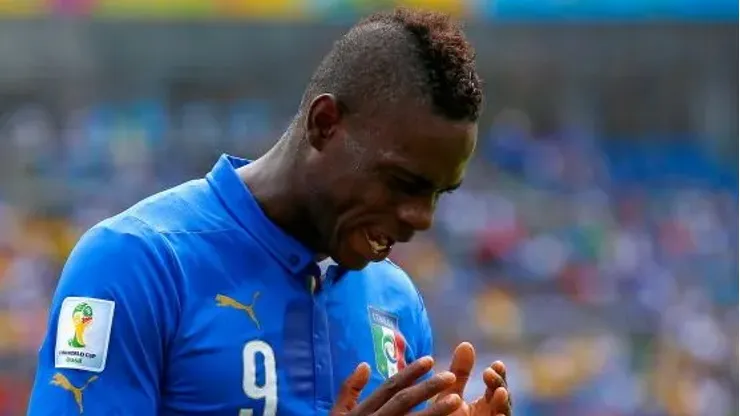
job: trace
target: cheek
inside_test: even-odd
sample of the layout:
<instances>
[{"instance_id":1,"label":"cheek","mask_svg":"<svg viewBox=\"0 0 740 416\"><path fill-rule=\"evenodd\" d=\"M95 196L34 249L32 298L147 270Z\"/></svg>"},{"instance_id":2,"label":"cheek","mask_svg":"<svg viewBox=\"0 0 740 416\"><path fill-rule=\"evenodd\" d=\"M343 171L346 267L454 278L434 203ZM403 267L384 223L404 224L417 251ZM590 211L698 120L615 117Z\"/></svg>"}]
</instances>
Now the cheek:
<instances>
[{"instance_id":1,"label":"cheek","mask_svg":"<svg viewBox=\"0 0 740 416\"><path fill-rule=\"evenodd\" d=\"M393 192L384 184L378 181L370 181L356 186L353 190L357 204L361 206L363 210L369 213L380 214L392 211L394 204L394 199Z\"/></svg>"},{"instance_id":2,"label":"cheek","mask_svg":"<svg viewBox=\"0 0 740 416\"><path fill-rule=\"evenodd\" d=\"M372 181L353 181L347 186L342 188L345 193L341 201L337 201L337 228L341 229L343 233L352 233L354 228L361 225L380 221L387 222L385 218L393 215L393 209L394 205L392 195L388 188L382 184Z\"/></svg>"},{"instance_id":3,"label":"cheek","mask_svg":"<svg viewBox=\"0 0 740 416\"><path fill-rule=\"evenodd\" d=\"M368 177L366 173L354 171L355 172L347 172L343 175L335 176L332 182L330 191L334 198L334 204L341 212L348 211L373 211L385 205L389 204L391 196L387 186L380 181L373 177Z\"/></svg>"}]
</instances>

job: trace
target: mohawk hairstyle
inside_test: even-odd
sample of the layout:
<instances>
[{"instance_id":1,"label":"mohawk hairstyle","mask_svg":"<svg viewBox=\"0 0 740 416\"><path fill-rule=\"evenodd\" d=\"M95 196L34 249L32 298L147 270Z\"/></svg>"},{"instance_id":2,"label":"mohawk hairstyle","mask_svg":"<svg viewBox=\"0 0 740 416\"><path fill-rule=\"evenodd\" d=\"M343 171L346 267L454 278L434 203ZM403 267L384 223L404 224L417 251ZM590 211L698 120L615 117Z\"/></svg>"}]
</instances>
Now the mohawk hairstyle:
<instances>
[{"instance_id":1,"label":"mohawk hairstyle","mask_svg":"<svg viewBox=\"0 0 740 416\"><path fill-rule=\"evenodd\" d=\"M435 113L455 121L478 121L483 103L482 83L475 68L475 53L458 24L442 13L399 8L391 12L376 13L362 20L338 41L323 60L310 80L302 101L302 109L306 109L314 97L322 93L333 93L347 113L379 111L387 104L412 101L417 103L429 105Z\"/></svg>"}]
</instances>

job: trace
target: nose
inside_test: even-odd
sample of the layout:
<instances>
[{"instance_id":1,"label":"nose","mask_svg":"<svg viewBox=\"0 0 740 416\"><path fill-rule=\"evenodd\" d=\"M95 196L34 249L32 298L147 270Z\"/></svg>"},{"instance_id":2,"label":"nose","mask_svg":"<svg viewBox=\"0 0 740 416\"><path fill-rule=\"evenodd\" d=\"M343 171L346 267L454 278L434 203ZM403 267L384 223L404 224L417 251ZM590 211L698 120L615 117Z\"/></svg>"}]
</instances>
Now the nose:
<instances>
[{"instance_id":1,"label":"nose","mask_svg":"<svg viewBox=\"0 0 740 416\"><path fill-rule=\"evenodd\" d=\"M435 207L434 199L415 199L400 205L398 212L399 218L402 222L407 224L416 231L424 231L429 229L433 223Z\"/></svg>"}]
</instances>

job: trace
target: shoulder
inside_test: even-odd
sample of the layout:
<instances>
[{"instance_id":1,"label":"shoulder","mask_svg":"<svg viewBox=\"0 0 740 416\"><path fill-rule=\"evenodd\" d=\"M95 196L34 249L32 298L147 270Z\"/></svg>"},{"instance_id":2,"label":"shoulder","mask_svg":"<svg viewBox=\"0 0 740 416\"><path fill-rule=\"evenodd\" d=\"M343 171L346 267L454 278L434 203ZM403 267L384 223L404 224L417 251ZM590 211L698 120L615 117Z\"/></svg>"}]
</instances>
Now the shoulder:
<instances>
[{"instance_id":1,"label":"shoulder","mask_svg":"<svg viewBox=\"0 0 740 416\"><path fill-rule=\"evenodd\" d=\"M63 269L58 288L63 291L78 292L84 290L122 293L126 293L135 286L143 285L148 286L172 273L172 254L168 244L160 235L145 223L135 217L128 215L120 215L105 220L97 224L84 233L71 252Z\"/></svg>"},{"instance_id":2,"label":"shoulder","mask_svg":"<svg viewBox=\"0 0 740 416\"><path fill-rule=\"evenodd\" d=\"M386 259L380 262L372 263L367 266L365 270L369 275L377 281L381 281L386 291L391 290L403 295L413 298L419 297L419 292L412 279L404 269L389 259Z\"/></svg>"},{"instance_id":3,"label":"shoulder","mask_svg":"<svg viewBox=\"0 0 740 416\"><path fill-rule=\"evenodd\" d=\"M82 286L90 285L106 292L113 291L119 295L142 289L149 290L154 288L161 289L164 284L168 286L179 284L181 275L178 259L179 250L174 249L176 241L166 234L174 229L172 221L165 223L167 217L166 206L173 201L180 192L177 188L146 198L123 212L103 220L93 226L82 235L72 250L62 271L59 286L74 285L75 292ZM184 216L173 209L172 218Z\"/></svg>"},{"instance_id":4,"label":"shoulder","mask_svg":"<svg viewBox=\"0 0 740 416\"><path fill-rule=\"evenodd\" d=\"M398 305L408 313L412 315L420 315L426 313L423 299L421 294L413 281L411 276L400 266L387 258L383 261L369 264L363 271L372 286L375 286L376 291L382 292L384 299L392 299L394 304Z\"/></svg>"},{"instance_id":5,"label":"shoulder","mask_svg":"<svg viewBox=\"0 0 740 416\"><path fill-rule=\"evenodd\" d=\"M175 234L185 234L233 231L237 225L231 219L220 200L209 184L205 179L195 179L181 184L145 198L110 220L114 223L134 218L151 230L162 235Z\"/></svg>"},{"instance_id":6,"label":"shoulder","mask_svg":"<svg viewBox=\"0 0 740 416\"><path fill-rule=\"evenodd\" d=\"M192 241L187 236L195 237L234 231L235 227L229 215L222 215L218 210L223 208L205 180L193 180L145 198L124 211L101 221L84 233L72 251L70 260L81 253L89 254L98 257L113 253L117 259L129 259L136 256L146 257L148 261L167 262L168 258L178 257L183 254L183 248L189 244L179 244L185 241Z\"/></svg>"},{"instance_id":7,"label":"shoulder","mask_svg":"<svg viewBox=\"0 0 740 416\"><path fill-rule=\"evenodd\" d=\"M409 354L417 358L422 355L431 353L431 329L423 299L412 279L400 266L389 260L370 264L363 270L366 287L371 287L366 297L369 307L390 314L395 319L410 348Z\"/></svg>"},{"instance_id":8,"label":"shoulder","mask_svg":"<svg viewBox=\"0 0 740 416\"><path fill-rule=\"evenodd\" d=\"M97 299L110 302L117 309L123 308L126 312L117 314L118 321L126 317L136 319L142 326L146 322L173 322L180 308L183 280L178 264L168 243L161 235L136 217L128 215L119 215L105 220L92 227L81 238L70 254L59 278L52 303L53 311L62 308L66 299L71 298ZM140 307L148 304L147 308Z\"/></svg>"},{"instance_id":9,"label":"shoulder","mask_svg":"<svg viewBox=\"0 0 740 416\"><path fill-rule=\"evenodd\" d=\"M132 215L120 214L104 220L95 225L83 234L70 255L69 260L77 260L81 255L94 258L128 259L133 256L140 256L147 253L165 251L165 247L158 233L142 220Z\"/></svg>"}]
</instances>

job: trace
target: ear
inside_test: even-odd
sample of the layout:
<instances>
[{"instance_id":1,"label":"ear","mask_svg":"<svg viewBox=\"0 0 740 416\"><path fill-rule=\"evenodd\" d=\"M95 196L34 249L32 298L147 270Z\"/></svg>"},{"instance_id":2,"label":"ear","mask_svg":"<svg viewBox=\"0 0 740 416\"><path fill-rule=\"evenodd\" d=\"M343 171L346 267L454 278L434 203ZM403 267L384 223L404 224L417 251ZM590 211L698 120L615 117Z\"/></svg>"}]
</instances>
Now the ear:
<instances>
[{"instance_id":1,"label":"ear","mask_svg":"<svg viewBox=\"0 0 740 416\"><path fill-rule=\"evenodd\" d=\"M337 100L333 95L328 93L319 95L311 102L306 119L306 137L311 146L317 150L321 151L325 146L336 134L340 124L342 117L341 109Z\"/></svg>"}]
</instances>

